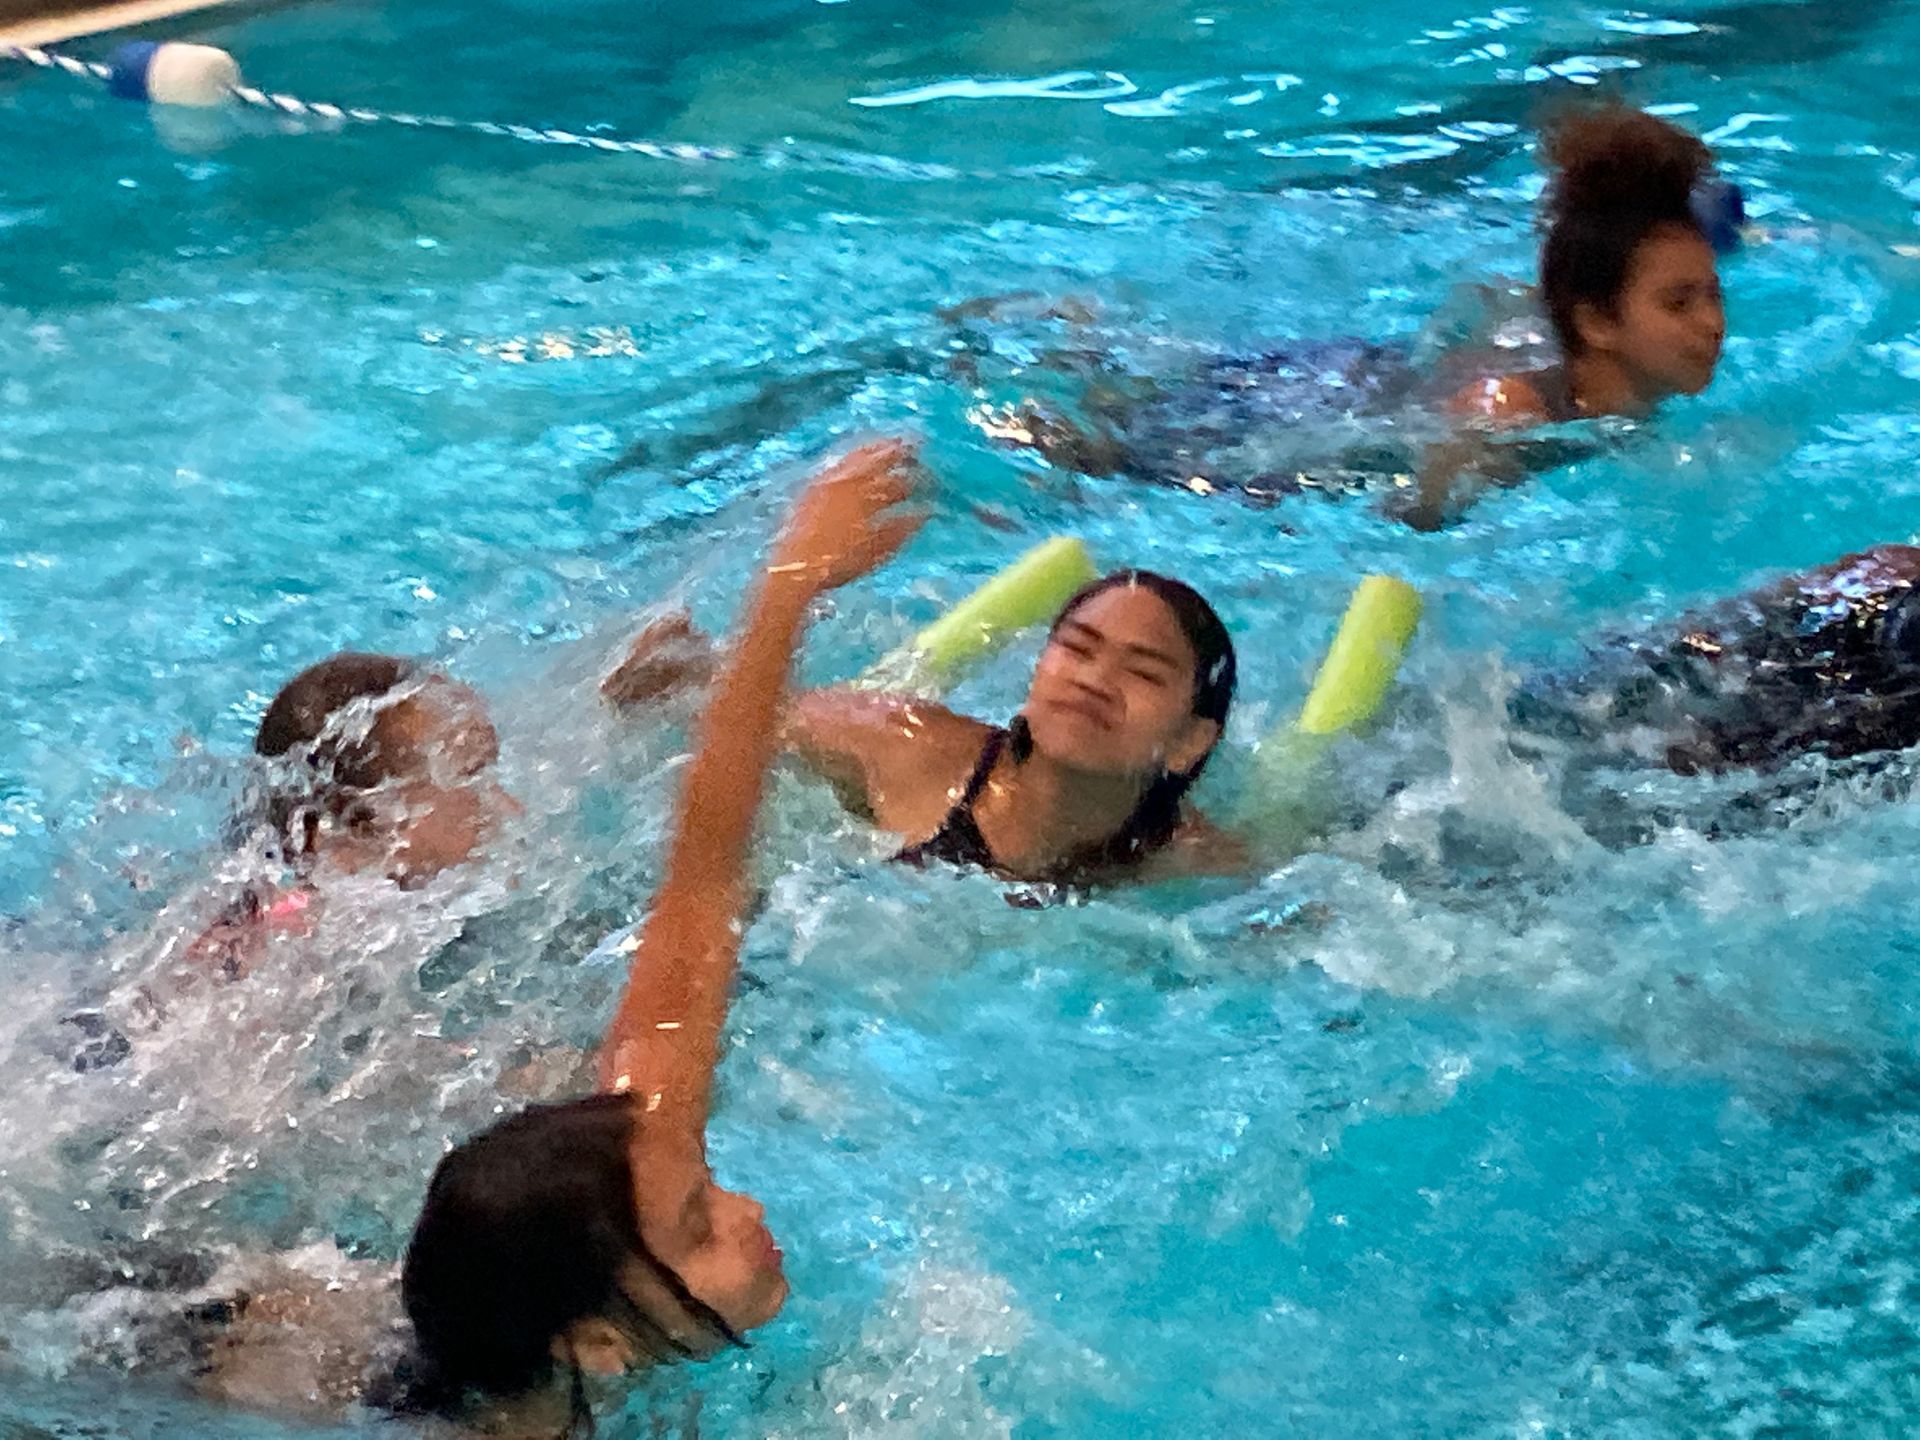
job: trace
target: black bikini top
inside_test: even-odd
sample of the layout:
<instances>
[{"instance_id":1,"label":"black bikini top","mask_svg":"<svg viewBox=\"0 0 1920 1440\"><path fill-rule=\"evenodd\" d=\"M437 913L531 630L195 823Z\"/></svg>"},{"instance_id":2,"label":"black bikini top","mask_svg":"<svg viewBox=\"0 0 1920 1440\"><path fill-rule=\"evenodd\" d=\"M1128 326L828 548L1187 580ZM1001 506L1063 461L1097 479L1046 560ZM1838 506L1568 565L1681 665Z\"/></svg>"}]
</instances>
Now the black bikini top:
<instances>
[{"instance_id":1,"label":"black bikini top","mask_svg":"<svg viewBox=\"0 0 1920 1440\"><path fill-rule=\"evenodd\" d=\"M893 859L918 866L934 861L992 871L997 868L997 862L974 816L974 807L1006 746L1009 736L1005 729L996 729L987 738L964 789L935 832L925 840L903 848Z\"/></svg>"}]
</instances>

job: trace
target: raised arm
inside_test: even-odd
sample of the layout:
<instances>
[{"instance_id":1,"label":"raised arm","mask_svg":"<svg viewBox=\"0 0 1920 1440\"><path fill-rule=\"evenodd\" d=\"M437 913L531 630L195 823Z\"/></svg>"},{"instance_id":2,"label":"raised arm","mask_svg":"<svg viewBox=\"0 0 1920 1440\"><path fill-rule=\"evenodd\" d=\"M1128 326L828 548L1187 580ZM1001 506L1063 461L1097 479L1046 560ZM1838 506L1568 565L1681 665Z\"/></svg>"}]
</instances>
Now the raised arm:
<instances>
[{"instance_id":1,"label":"raised arm","mask_svg":"<svg viewBox=\"0 0 1920 1440\"><path fill-rule=\"evenodd\" d=\"M743 928L748 849L765 778L777 746L788 673L807 610L817 595L865 574L895 553L918 528L919 516L889 513L911 495L911 452L903 443L889 442L863 447L819 472L797 504L748 605L733 653L724 661L699 727L696 751L683 784L663 883L640 933L625 992L603 1043L600 1062L601 1087L641 1095L653 1128L682 1127L692 1136L703 1133Z\"/></svg>"}]
</instances>

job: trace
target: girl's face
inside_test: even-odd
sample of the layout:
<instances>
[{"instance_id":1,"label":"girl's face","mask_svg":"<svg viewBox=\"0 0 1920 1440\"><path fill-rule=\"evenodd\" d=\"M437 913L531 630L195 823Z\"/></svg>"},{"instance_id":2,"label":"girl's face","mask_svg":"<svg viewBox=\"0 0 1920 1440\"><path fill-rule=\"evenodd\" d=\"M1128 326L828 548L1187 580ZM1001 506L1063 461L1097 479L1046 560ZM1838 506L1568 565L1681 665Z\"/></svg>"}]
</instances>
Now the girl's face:
<instances>
[{"instance_id":1,"label":"girl's face","mask_svg":"<svg viewBox=\"0 0 1920 1440\"><path fill-rule=\"evenodd\" d=\"M1625 286L1608 314L1597 307L1582 306L1579 320L1582 338L1588 350L1609 356L1623 368L1636 391L1648 401L1703 391L1714 376L1725 335L1725 313L1715 254L1706 239L1691 228L1674 225L1656 230L1635 250Z\"/></svg>"},{"instance_id":2,"label":"girl's face","mask_svg":"<svg viewBox=\"0 0 1920 1440\"><path fill-rule=\"evenodd\" d=\"M1219 725L1193 715L1197 659L1171 608L1148 588L1121 583L1099 592L1060 619L1039 661L1024 709L1036 752L1061 765L1094 774L1148 778L1165 771L1187 771L1204 756L1218 737Z\"/></svg>"},{"instance_id":3,"label":"girl's face","mask_svg":"<svg viewBox=\"0 0 1920 1440\"><path fill-rule=\"evenodd\" d=\"M382 867L390 878L403 885L420 884L471 859L505 820L520 808L490 774L498 755L498 738L476 691L439 679L381 711L370 735L391 777L351 806L346 835L332 847L334 858L354 869Z\"/></svg>"}]
</instances>

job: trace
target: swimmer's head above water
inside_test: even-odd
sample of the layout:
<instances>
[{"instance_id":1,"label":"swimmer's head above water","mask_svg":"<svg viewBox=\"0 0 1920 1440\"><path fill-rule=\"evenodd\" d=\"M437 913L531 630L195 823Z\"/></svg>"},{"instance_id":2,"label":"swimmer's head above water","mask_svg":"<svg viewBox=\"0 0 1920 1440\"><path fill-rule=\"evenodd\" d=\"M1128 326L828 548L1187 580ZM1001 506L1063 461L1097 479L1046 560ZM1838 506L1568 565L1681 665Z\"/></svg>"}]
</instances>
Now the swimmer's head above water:
<instances>
[{"instance_id":1,"label":"swimmer's head above water","mask_svg":"<svg viewBox=\"0 0 1920 1440\"><path fill-rule=\"evenodd\" d=\"M1699 139L1655 116L1618 106L1569 116L1550 131L1543 147L1553 174L1547 197L1548 229L1541 254L1541 287L1564 362L1573 403L1588 414L1647 408L1672 395L1699 393L1713 379L1724 339L1725 317L1713 238L1704 230L1698 200L1711 179L1712 154Z\"/></svg>"},{"instance_id":2,"label":"swimmer's head above water","mask_svg":"<svg viewBox=\"0 0 1920 1440\"><path fill-rule=\"evenodd\" d=\"M917 478L911 446L890 441L862 447L822 467L802 493L748 601L738 639L719 667L683 781L661 883L631 945L628 979L599 1051L599 1096L515 1115L453 1149L438 1165L403 1266L402 1289L421 1365L422 1405L445 1410L481 1396L526 1405L554 1399L562 1376L571 1380L571 1433L592 1432L584 1375L715 1353L776 1316L789 1293L780 1255L758 1202L717 1184L706 1161L706 1125L747 916L751 839L775 751L795 651L817 598L883 564L918 531L924 514L905 508Z\"/></svg>"},{"instance_id":3,"label":"swimmer's head above water","mask_svg":"<svg viewBox=\"0 0 1920 1440\"><path fill-rule=\"evenodd\" d=\"M1712 383L1727 325L1716 256L1735 241L1744 205L1736 187L1711 175L1712 155L1701 141L1654 115L1614 106L1570 115L1549 131L1542 149L1552 174L1546 196L1547 233L1541 251L1540 287L1559 352L1559 363L1515 373L1487 374L1456 393L1448 409L1476 430L1508 431L1610 415L1644 417L1672 396L1697 394ZM1438 529L1491 487L1517 484L1543 461L1555 465L1554 446L1535 454L1470 433L1428 449L1412 488L1388 507L1418 529Z\"/></svg>"},{"instance_id":4,"label":"swimmer's head above water","mask_svg":"<svg viewBox=\"0 0 1920 1440\"><path fill-rule=\"evenodd\" d=\"M570 1383L574 1424L586 1421L583 1377L713 1355L773 1318L788 1295L781 1257L757 1203L706 1178L689 1187L634 1175L637 1129L646 1123L638 1102L624 1094L604 1094L520 1113L453 1150L436 1173L404 1264L403 1293L422 1369L417 1385L422 1405L446 1409L468 1396L512 1398L551 1392L562 1379ZM652 1213L653 1196L677 1196L670 1213Z\"/></svg>"},{"instance_id":5,"label":"swimmer's head above water","mask_svg":"<svg viewBox=\"0 0 1920 1440\"><path fill-rule=\"evenodd\" d=\"M498 739L478 692L400 657L344 652L307 668L281 689L264 716L255 739L255 752L289 767L270 800L270 815L296 866L304 867L323 857L348 870L379 866L400 883L418 883L470 859L512 803L488 776L498 756Z\"/></svg>"},{"instance_id":6,"label":"swimmer's head above water","mask_svg":"<svg viewBox=\"0 0 1920 1440\"><path fill-rule=\"evenodd\" d=\"M1131 569L1114 572L1090 584L1069 601L1054 622L1021 712L1012 726L1014 760L1037 755L1071 772L1136 780L1144 789L1131 819L1088 860L1094 865L1126 863L1165 843L1180 823L1182 803L1222 737L1237 681L1237 660L1228 630L1208 602L1187 584L1152 572Z\"/></svg>"}]
</instances>

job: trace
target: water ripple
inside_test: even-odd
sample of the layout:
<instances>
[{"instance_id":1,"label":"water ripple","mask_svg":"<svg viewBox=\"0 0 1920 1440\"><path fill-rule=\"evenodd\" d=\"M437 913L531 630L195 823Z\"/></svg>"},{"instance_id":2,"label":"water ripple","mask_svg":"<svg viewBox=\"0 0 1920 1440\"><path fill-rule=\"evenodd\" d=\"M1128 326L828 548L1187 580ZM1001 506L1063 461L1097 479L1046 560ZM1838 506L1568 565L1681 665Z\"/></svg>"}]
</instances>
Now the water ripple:
<instances>
[{"instance_id":1,"label":"water ripple","mask_svg":"<svg viewBox=\"0 0 1920 1440\"><path fill-rule=\"evenodd\" d=\"M944 100L1038 99L1080 101L1108 101L1137 93L1138 86L1124 75L1113 71L1069 71L1037 78L992 80L969 77L940 81L906 90L851 98L850 104L868 108L906 106Z\"/></svg>"}]
</instances>

